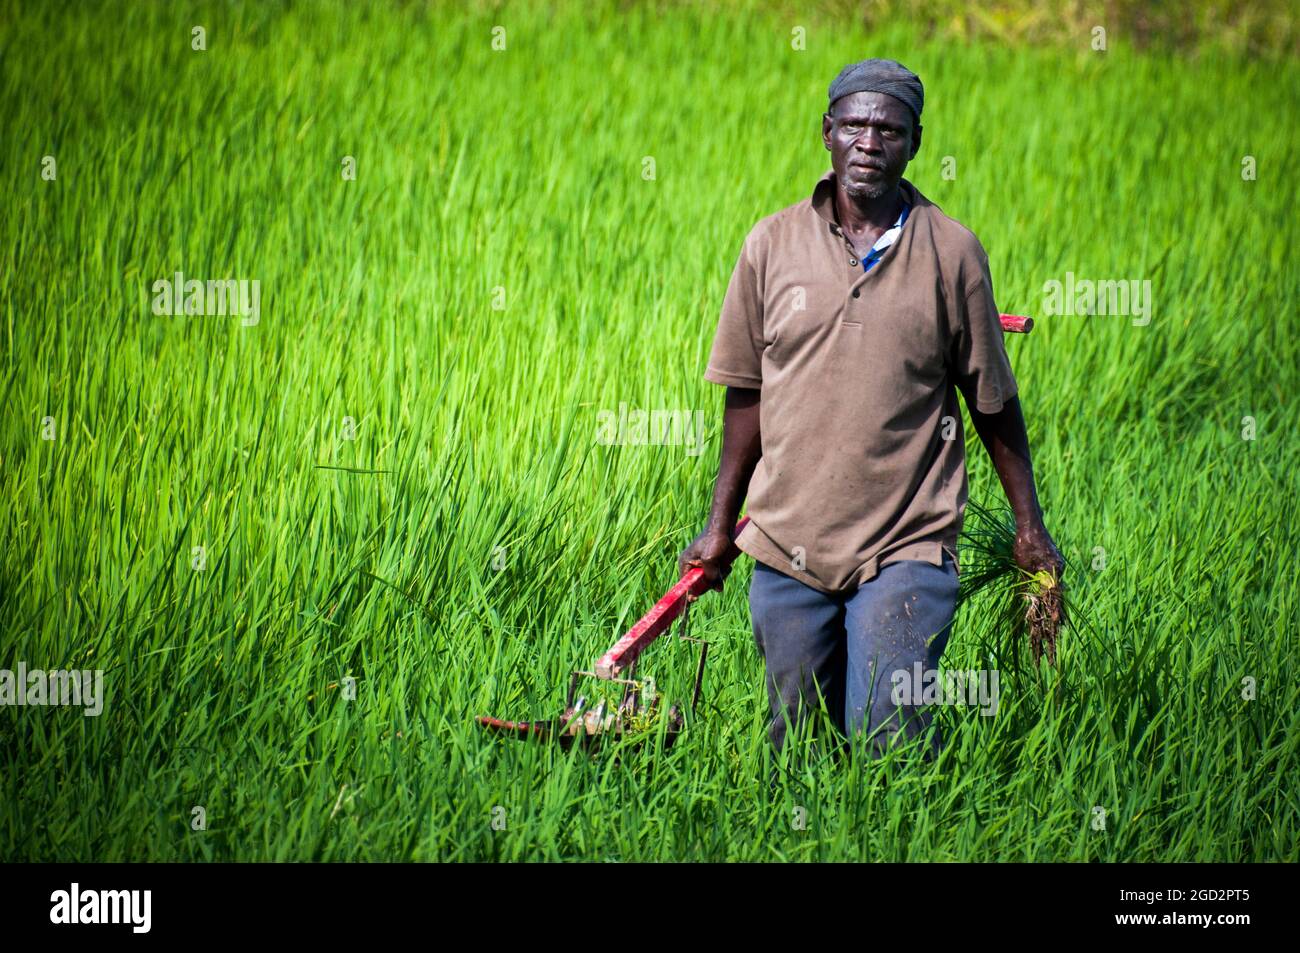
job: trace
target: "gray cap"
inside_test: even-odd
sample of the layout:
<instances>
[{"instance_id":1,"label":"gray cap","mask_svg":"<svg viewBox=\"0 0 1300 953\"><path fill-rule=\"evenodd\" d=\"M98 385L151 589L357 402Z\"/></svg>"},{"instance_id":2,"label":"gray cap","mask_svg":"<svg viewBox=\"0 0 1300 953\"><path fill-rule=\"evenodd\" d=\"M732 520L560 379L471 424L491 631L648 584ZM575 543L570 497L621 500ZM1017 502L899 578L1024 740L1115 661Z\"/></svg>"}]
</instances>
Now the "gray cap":
<instances>
[{"instance_id":1,"label":"gray cap","mask_svg":"<svg viewBox=\"0 0 1300 953\"><path fill-rule=\"evenodd\" d=\"M889 95L903 102L912 110L917 124L919 124L923 105L923 86L918 76L894 60L872 58L845 66L828 88L828 110L838 98L857 92L877 92Z\"/></svg>"}]
</instances>

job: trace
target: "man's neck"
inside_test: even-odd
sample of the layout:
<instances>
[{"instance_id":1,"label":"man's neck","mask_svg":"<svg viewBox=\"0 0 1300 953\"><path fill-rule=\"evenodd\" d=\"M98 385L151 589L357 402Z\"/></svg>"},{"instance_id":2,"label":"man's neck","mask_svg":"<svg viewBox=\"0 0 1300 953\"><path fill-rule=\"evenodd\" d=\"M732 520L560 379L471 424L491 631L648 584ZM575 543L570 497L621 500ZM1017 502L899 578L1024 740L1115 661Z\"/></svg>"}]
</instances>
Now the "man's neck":
<instances>
[{"instance_id":1,"label":"man's neck","mask_svg":"<svg viewBox=\"0 0 1300 953\"><path fill-rule=\"evenodd\" d=\"M849 198L837 183L834 205L838 222L848 233L856 235L868 230L883 232L894 225L902 211L904 200L900 184L882 196L872 199L861 199Z\"/></svg>"}]
</instances>

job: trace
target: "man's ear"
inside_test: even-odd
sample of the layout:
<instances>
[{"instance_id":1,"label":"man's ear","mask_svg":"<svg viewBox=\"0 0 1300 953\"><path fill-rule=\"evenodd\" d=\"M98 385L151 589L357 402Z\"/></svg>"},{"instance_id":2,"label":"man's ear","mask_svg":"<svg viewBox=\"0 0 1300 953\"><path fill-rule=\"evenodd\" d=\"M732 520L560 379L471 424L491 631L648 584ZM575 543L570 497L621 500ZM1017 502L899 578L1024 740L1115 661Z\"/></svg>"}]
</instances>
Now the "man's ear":
<instances>
[{"instance_id":1,"label":"man's ear","mask_svg":"<svg viewBox=\"0 0 1300 953\"><path fill-rule=\"evenodd\" d=\"M912 139L912 144L909 161L917 155L921 145L923 128L919 123L915 127Z\"/></svg>"},{"instance_id":2,"label":"man's ear","mask_svg":"<svg viewBox=\"0 0 1300 953\"><path fill-rule=\"evenodd\" d=\"M830 152L831 146L828 140L830 130L833 124L833 118L829 112L824 112L822 119L822 137L824 147Z\"/></svg>"}]
</instances>

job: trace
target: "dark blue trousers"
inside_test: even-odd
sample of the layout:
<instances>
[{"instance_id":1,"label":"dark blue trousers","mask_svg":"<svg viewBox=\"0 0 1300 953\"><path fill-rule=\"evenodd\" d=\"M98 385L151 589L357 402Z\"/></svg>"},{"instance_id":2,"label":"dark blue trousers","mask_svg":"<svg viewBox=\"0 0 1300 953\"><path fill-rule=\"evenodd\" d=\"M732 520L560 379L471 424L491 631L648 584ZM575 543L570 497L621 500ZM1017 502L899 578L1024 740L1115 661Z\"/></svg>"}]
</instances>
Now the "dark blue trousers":
<instances>
[{"instance_id":1,"label":"dark blue trousers","mask_svg":"<svg viewBox=\"0 0 1300 953\"><path fill-rule=\"evenodd\" d=\"M779 752L789 731L801 729L823 699L836 728L850 737L863 731L876 754L886 749L902 731L910 738L930 727L932 714L925 705L894 705L891 695L893 673L900 670L912 673L915 662L936 670L950 634L958 587L958 573L951 556L944 554L942 568L924 561L908 560L885 565L874 578L846 595L827 595L766 565L756 561L749 596L755 642L764 659L771 718L768 737ZM941 743L936 727L931 743L936 754Z\"/></svg>"}]
</instances>

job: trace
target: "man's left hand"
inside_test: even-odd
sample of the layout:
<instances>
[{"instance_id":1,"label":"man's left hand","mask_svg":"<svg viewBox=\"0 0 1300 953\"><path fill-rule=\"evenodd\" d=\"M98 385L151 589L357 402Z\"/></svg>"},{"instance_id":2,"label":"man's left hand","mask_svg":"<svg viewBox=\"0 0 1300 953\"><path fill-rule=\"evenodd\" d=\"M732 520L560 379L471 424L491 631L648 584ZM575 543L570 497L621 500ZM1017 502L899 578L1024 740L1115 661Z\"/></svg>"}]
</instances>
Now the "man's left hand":
<instances>
[{"instance_id":1,"label":"man's left hand","mask_svg":"<svg viewBox=\"0 0 1300 953\"><path fill-rule=\"evenodd\" d=\"M1059 580L1064 568L1064 560L1043 523L1037 522L1024 527L1018 528L1013 553L1016 562L1023 569L1029 572L1044 570L1054 573Z\"/></svg>"}]
</instances>

